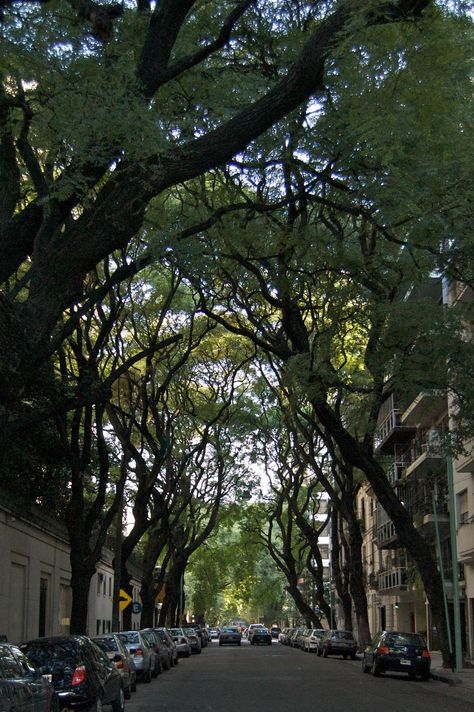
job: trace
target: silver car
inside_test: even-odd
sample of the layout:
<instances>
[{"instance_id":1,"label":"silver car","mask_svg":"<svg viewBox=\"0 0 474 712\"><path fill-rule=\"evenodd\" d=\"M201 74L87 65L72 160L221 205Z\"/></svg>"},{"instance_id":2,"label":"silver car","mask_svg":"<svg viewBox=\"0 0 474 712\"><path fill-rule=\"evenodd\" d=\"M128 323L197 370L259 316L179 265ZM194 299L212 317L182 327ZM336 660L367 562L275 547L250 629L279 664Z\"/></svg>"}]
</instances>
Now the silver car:
<instances>
[{"instance_id":1,"label":"silver car","mask_svg":"<svg viewBox=\"0 0 474 712\"><path fill-rule=\"evenodd\" d=\"M190 657L191 653L191 646L186 634L182 628L169 628L168 631L176 645L179 657Z\"/></svg>"},{"instance_id":2,"label":"silver car","mask_svg":"<svg viewBox=\"0 0 474 712\"><path fill-rule=\"evenodd\" d=\"M145 682L150 682L155 673L156 666L155 659L155 653L148 642L139 631L124 631L117 634L131 654L137 672L137 676Z\"/></svg>"},{"instance_id":3,"label":"silver car","mask_svg":"<svg viewBox=\"0 0 474 712\"><path fill-rule=\"evenodd\" d=\"M117 633L108 633L91 639L100 647L110 660L114 663L122 678L125 699L130 699L131 695L136 689L136 679L137 675L134 662L132 657L126 646Z\"/></svg>"}]
</instances>

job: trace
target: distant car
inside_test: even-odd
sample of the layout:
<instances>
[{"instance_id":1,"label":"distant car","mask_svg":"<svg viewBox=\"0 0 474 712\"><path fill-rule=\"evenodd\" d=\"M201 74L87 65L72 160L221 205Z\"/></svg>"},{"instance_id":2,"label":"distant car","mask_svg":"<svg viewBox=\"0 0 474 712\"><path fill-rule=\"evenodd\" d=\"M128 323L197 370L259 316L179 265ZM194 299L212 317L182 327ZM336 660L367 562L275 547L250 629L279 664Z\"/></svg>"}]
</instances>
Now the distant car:
<instances>
[{"instance_id":1,"label":"distant car","mask_svg":"<svg viewBox=\"0 0 474 712\"><path fill-rule=\"evenodd\" d=\"M152 628L147 628L140 631L147 640L155 652L155 671L156 675L160 673L164 670L169 670L172 666L172 653L168 646L166 646L157 632Z\"/></svg>"},{"instance_id":2,"label":"distant car","mask_svg":"<svg viewBox=\"0 0 474 712\"><path fill-rule=\"evenodd\" d=\"M415 679L418 674L424 682L430 679L430 672L431 658L425 641L420 634L391 631L384 631L377 634L363 653L362 666L363 672L371 672L375 677L386 671L391 671L407 673L410 679Z\"/></svg>"},{"instance_id":3,"label":"distant car","mask_svg":"<svg viewBox=\"0 0 474 712\"><path fill-rule=\"evenodd\" d=\"M306 629L302 627L296 627L298 628L293 628L291 633L289 635L288 640L288 644L292 647L297 647L298 636L300 636Z\"/></svg>"},{"instance_id":4,"label":"distant car","mask_svg":"<svg viewBox=\"0 0 474 712\"><path fill-rule=\"evenodd\" d=\"M240 646L241 644L242 635L239 627L235 626L225 626L221 628L219 635L219 646L222 646L226 644L231 644Z\"/></svg>"},{"instance_id":5,"label":"distant car","mask_svg":"<svg viewBox=\"0 0 474 712\"><path fill-rule=\"evenodd\" d=\"M179 657L190 657L191 653L191 646L189 640L186 635L182 628L169 628L168 631L176 645L177 651Z\"/></svg>"},{"instance_id":6,"label":"distant car","mask_svg":"<svg viewBox=\"0 0 474 712\"><path fill-rule=\"evenodd\" d=\"M319 656L328 657L328 655L340 655L345 659L350 656L353 661L356 657L357 643L352 632L332 629L326 631L318 643L317 654Z\"/></svg>"},{"instance_id":7,"label":"distant car","mask_svg":"<svg viewBox=\"0 0 474 712\"><path fill-rule=\"evenodd\" d=\"M251 645L263 644L270 645L272 644L272 638L270 633L267 628L263 627L258 628L254 628L251 633L250 640Z\"/></svg>"},{"instance_id":8,"label":"distant car","mask_svg":"<svg viewBox=\"0 0 474 712\"><path fill-rule=\"evenodd\" d=\"M183 627L183 631L187 639L191 649L191 652L195 654L200 654L202 651L202 646L201 637L194 628L187 627Z\"/></svg>"},{"instance_id":9,"label":"distant car","mask_svg":"<svg viewBox=\"0 0 474 712\"><path fill-rule=\"evenodd\" d=\"M165 646L169 649L170 653L170 659L172 667L178 664L179 658L177 648L175 643L167 628L163 627L159 627L157 628L153 628L155 634L159 635L161 639Z\"/></svg>"},{"instance_id":10,"label":"distant car","mask_svg":"<svg viewBox=\"0 0 474 712\"><path fill-rule=\"evenodd\" d=\"M310 631L311 629L307 628L303 628L298 630L300 631L296 634L294 642L294 647L298 648L303 649L304 640Z\"/></svg>"},{"instance_id":11,"label":"distant car","mask_svg":"<svg viewBox=\"0 0 474 712\"><path fill-rule=\"evenodd\" d=\"M183 626L183 630L188 638L192 643L191 646L192 652L197 653L201 653L202 648L208 643L204 641L203 635L201 629L197 626ZM195 641L196 637L199 642L199 646L195 645Z\"/></svg>"},{"instance_id":12,"label":"distant car","mask_svg":"<svg viewBox=\"0 0 474 712\"><path fill-rule=\"evenodd\" d=\"M218 639L220 630L219 628L210 628L209 631L210 639L213 640Z\"/></svg>"},{"instance_id":13,"label":"distant car","mask_svg":"<svg viewBox=\"0 0 474 712\"><path fill-rule=\"evenodd\" d=\"M111 633L91 638L102 650L113 663L121 675L123 684L125 699L130 699L132 692L136 691L136 671L132 656L117 634Z\"/></svg>"},{"instance_id":14,"label":"distant car","mask_svg":"<svg viewBox=\"0 0 474 712\"><path fill-rule=\"evenodd\" d=\"M5 643L0 643L0 711L5 712L33 712L59 712L59 699L50 681L42 675L41 670L35 670L31 663L16 645Z\"/></svg>"},{"instance_id":15,"label":"distant car","mask_svg":"<svg viewBox=\"0 0 474 712\"><path fill-rule=\"evenodd\" d=\"M154 650L144 636L138 631L123 631L117 634L129 651L133 659L138 678L147 683L151 682L151 680L155 673L156 659L156 655Z\"/></svg>"},{"instance_id":16,"label":"distant car","mask_svg":"<svg viewBox=\"0 0 474 712\"><path fill-rule=\"evenodd\" d=\"M39 638L21 644L20 648L37 671L49 677L59 699L60 708L70 710L89 710L99 712L104 704L111 704L114 712L125 712L125 699L122 678L119 672L103 651L91 640L85 636L77 635L65 635Z\"/></svg>"},{"instance_id":17,"label":"distant car","mask_svg":"<svg viewBox=\"0 0 474 712\"><path fill-rule=\"evenodd\" d=\"M306 635L303 639L302 649L307 652L317 652L319 642L322 638L325 632L325 629L309 629Z\"/></svg>"},{"instance_id":18,"label":"distant car","mask_svg":"<svg viewBox=\"0 0 474 712\"><path fill-rule=\"evenodd\" d=\"M270 630L270 632L273 640L274 639L278 639L281 631L281 628L277 626L272 626Z\"/></svg>"},{"instance_id":19,"label":"distant car","mask_svg":"<svg viewBox=\"0 0 474 712\"><path fill-rule=\"evenodd\" d=\"M250 623L246 631L246 635L249 640L250 640L251 634L253 629L256 628L262 627L262 624L260 623Z\"/></svg>"}]
</instances>

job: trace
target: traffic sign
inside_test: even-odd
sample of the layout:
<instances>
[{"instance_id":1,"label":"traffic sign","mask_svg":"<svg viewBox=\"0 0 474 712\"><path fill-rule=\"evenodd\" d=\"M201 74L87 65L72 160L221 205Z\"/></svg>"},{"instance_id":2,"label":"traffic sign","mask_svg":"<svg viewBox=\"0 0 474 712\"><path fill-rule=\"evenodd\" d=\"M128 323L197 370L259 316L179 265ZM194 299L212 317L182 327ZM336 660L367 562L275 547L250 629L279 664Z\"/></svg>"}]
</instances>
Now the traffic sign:
<instances>
[{"instance_id":1,"label":"traffic sign","mask_svg":"<svg viewBox=\"0 0 474 712\"><path fill-rule=\"evenodd\" d=\"M122 589L120 589L120 594L119 592L120 599L119 604L119 608L121 612L131 603L132 599L132 598L127 592Z\"/></svg>"}]
</instances>

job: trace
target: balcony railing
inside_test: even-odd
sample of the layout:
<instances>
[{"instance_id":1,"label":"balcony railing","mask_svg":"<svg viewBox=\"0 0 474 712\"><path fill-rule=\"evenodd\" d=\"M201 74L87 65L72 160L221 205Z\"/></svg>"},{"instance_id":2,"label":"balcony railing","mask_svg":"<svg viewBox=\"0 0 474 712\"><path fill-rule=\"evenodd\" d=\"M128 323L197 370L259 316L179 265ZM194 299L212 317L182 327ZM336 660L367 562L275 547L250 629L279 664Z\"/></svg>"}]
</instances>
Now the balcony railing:
<instances>
[{"instance_id":1,"label":"balcony railing","mask_svg":"<svg viewBox=\"0 0 474 712\"><path fill-rule=\"evenodd\" d=\"M406 426L401 423L401 411L396 408L390 409L385 417L379 424L376 431L374 444L376 449L390 451L396 442L405 442L412 437L416 430L413 426Z\"/></svg>"},{"instance_id":2,"label":"balcony railing","mask_svg":"<svg viewBox=\"0 0 474 712\"><path fill-rule=\"evenodd\" d=\"M399 590L405 590L407 585L407 574L406 567L400 567L395 567L379 573L378 578L378 582L379 592L385 592Z\"/></svg>"}]
</instances>

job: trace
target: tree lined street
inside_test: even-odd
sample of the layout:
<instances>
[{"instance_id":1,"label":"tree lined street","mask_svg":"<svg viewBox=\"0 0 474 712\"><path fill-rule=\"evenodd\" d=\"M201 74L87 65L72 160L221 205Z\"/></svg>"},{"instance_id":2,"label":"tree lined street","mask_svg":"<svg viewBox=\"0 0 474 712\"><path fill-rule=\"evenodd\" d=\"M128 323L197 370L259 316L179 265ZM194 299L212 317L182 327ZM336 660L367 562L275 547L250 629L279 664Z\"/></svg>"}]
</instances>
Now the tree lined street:
<instances>
[{"instance_id":1,"label":"tree lined street","mask_svg":"<svg viewBox=\"0 0 474 712\"><path fill-rule=\"evenodd\" d=\"M137 693L127 705L127 712L155 712L157 707L165 712L194 712L199 709L208 712L240 712L244 709L250 712L287 712L292 709L302 712L333 712L343 710L355 712L417 712L428 710L439 712L469 712L472 707L472 690L463 690L461 686L453 688L443 683L432 680L426 683L408 681L406 676L386 675L378 679L362 674L359 660L354 661L331 658L325 659L274 643L270 646L253 647L244 640L241 648L210 646L200 655L184 661L169 674L160 678L150 686L140 686Z\"/></svg>"}]
</instances>

